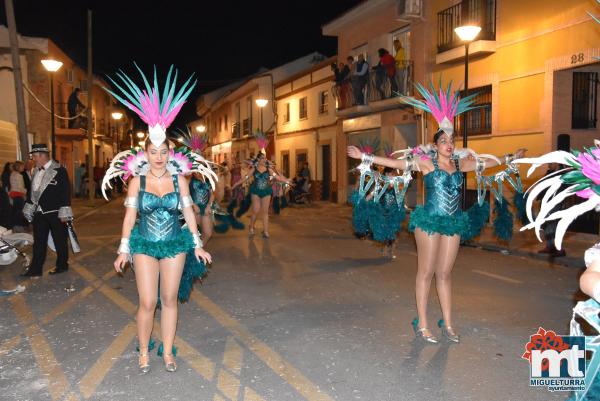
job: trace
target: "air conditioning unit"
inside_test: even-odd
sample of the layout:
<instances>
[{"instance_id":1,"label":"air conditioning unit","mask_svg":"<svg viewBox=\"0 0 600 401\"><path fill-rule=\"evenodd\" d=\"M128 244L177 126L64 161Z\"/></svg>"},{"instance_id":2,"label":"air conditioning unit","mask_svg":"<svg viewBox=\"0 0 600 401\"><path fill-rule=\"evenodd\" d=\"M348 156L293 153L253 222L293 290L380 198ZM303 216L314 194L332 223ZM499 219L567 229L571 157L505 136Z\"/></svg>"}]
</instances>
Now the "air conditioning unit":
<instances>
[{"instance_id":1,"label":"air conditioning unit","mask_svg":"<svg viewBox=\"0 0 600 401\"><path fill-rule=\"evenodd\" d=\"M398 0L397 5L397 11L396 16L398 20L404 20L414 18L422 18L423 0Z\"/></svg>"}]
</instances>

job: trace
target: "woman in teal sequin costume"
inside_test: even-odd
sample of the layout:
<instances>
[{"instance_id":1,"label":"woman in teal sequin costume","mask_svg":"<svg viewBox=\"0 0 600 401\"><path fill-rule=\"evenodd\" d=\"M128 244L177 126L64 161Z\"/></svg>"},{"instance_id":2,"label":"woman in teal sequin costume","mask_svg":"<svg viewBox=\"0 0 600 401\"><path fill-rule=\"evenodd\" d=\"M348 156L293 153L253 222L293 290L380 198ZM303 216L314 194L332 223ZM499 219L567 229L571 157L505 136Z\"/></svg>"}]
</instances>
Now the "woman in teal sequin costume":
<instances>
[{"instance_id":1,"label":"woman in teal sequin costume","mask_svg":"<svg viewBox=\"0 0 600 401\"><path fill-rule=\"evenodd\" d=\"M271 198L273 193L272 184L272 180L274 180L291 185L291 181L287 178L276 173L272 165L261 151L253 162L244 180L238 182L232 187L232 191L244 182L252 178L252 182L249 189L251 200L251 206L252 212L250 224L249 234L254 236L255 224L257 217L261 217L263 224L263 230L262 234L264 238L269 238L268 225L268 215Z\"/></svg>"},{"instance_id":2,"label":"woman in teal sequin costume","mask_svg":"<svg viewBox=\"0 0 600 401\"><path fill-rule=\"evenodd\" d=\"M189 187L190 193L194 202L193 208L195 213L197 223L201 230L203 243L206 245L212 236L213 232L213 221L211 213L211 206L214 200L214 195L210 183L199 174L194 174L190 181Z\"/></svg>"},{"instance_id":3,"label":"woman in teal sequin costume","mask_svg":"<svg viewBox=\"0 0 600 401\"><path fill-rule=\"evenodd\" d=\"M126 212L122 232L122 239L119 255L114 264L116 270L121 273L126 262L132 255L135 268L139 300L137 316L138 336L140 347L140 368L145 374L149 369L147 352L153 325L160 280L161 318L161 335L165 350L172 350L177 322L177 300L184 301L189 297L193 280L205 274L206 270L204 263L211 263L211 256L201 248L187 182L182 175L170 175L166 167L169 156L169 147L166 141L159 146L148 142L145 153L150 166L147 174L133 177L129 183L126 204ZM164 357L167 370L174 371L176 367L172 353L165 352ZM181 228L179 221L179 208L181 204L188 228ZM139 222L135 222L139 214Z\"/></svg>"},{"instance_id":4,"label":"woman in teal sequin costume","mask_svg":"<svg viewBox=\"0 0 600 401\"><path fill-rule=\"evenodd\" d=\"M418 250L418 269L416 279L416 297L418 316L413 322L415 333L421 338L430 343L437 343L438 339L432 333L427 324L427 304L432 278L436 275L436 286L444 319L437 323L450 341L459 342L459 338L452 326L451 299L451 273L459 247L461 235L468 230L469 222L468 215L461 210L461 199L463 180L461 172L474 171L476 167L476 161L467 159L459 160L454 158L453 128L435 133L434 140L435 155L431 158L415 158L413 169L423 172L426 191L425 205L417 207L411 215L409 229L414 232ZM375 164L402 170L407 170L408 161L372 155ZM347 155L358 160L365 157L359 149L349 145ZM486 167L498 166L497 162L491 159L485 161ZM518 150L516 157L521 156L525 150Z\"/></svg>"}]
</instances>

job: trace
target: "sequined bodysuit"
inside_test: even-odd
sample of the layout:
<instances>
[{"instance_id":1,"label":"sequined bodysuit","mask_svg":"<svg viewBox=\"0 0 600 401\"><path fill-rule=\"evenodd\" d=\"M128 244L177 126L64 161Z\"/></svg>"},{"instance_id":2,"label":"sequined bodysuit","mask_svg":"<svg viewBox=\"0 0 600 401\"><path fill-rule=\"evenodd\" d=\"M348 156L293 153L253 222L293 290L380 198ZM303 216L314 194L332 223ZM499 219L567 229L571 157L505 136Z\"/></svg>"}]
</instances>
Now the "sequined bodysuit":
<instances>
[{"instance_id":1,"label":"sequined bodysuit","mask_svg":"<svg viewBox=\"0 0 600 401\"><path fill-rule=\"evenodd\" d=\"M271 182L271 178L268 169L261 173L256 168L253 175L254 179L250 187L250 193L258 196L262 198L273 194Z\"/></svg>"},{"instance_id":2,"label":"sequined bodysuit","mask_svg":"<svg viewBox=\"0 0 600 401\"><path fill-rule=\"evenodd\" d=\"M195 204L199 207L201 215L205 215L205 210L209 203L212 189L209 182L196 179L197 178L193 178L190 182L190 193Z\"/></svg>"}]
</instances>

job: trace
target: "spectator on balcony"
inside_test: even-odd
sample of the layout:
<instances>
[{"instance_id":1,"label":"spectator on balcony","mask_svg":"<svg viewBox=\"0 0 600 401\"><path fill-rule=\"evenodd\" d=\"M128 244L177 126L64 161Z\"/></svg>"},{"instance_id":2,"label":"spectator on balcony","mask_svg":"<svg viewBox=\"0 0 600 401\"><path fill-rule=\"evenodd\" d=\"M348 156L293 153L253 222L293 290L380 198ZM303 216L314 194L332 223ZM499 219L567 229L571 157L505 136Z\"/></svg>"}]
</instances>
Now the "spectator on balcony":
<instances>
[{"instance_id":1,"label":"spectator on balcony","mask_svg":"<svg viewBox=\"0 0 600 401\"><path fill-rule=\"evenodd\" d=\"M393 43L395 51L396 71L396 77L401 94L407 94L408 76L408 70L409 66L405 51L400 40L395 39Z\"/></svg>"},{"instance_id":2,"label":"spectator on balcony","mask_svg":"<svg viewBox=\"0 0 600 401\"><path fill-rule=\"evenodd\" d=\"M79 124L79 118L74 118L81 110L85 109L85 105L79 100L78 95L81 90L79 88L75 88L71 94L68 99L68 112L70 120L68 124L69 128L78 128L82 125Z\"/></svg>"},{"instance_id":3,"label":"spectator on balcony","mask_svg":"<svg viewBox=\"0 0 600 401\"><path fill-rule=\"evenodd\" d=\"M353 93L354 97L354 101L356 105L361 105L365 104L364 99L364 90L367 84L369 75L368 74L369 70L369 66L365 59L363 54L359 54L357 62L354 65L352 72L351 80Z\"/></svg>"},{"instance_id":4,"label":"spectator on balcony","mask_svg":"<svg viewBox=\"0 0 600 401\"><path fill-rule=\"evenodd\" d=\"M384 99L388 97L397 95L398 91L398 87L395 79L396 71L396 61L385 48L378 49L379 61L378 65L374 67L376 74L376 87L381 99ZM391 92L390 96L387 96L386 85L389 84L391 88Z\"/></svg>"},{"instance_id":5,"label":"spectator on balcony","mask_svg":"<svg viewBox=\"0 0 600 401\"><path fill-rule=\"evenodd\" d=\"M340 61L339 66L332 62L332 69L334 73L337 90L339 98L339 108L343 109L351 105L350 92L350 67L341 62Z\"/></svg>"}]
</instances>

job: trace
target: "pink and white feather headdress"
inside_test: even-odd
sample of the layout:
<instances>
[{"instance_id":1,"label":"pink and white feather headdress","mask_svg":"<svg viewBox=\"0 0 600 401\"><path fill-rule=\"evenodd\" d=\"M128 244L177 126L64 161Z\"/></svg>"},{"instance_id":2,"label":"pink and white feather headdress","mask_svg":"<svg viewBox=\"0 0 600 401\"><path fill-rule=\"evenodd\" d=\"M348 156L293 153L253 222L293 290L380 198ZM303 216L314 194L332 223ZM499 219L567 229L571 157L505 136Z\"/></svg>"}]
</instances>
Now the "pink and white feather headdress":
<instances>
[{"instance_id":1,"label":"pink and white feather headdress","mask_svg":"<svg viewBox=\"0 0 600 401\"><path fill-rule=\"evenodd\" d=\"M149 127L149 139L156 146L160 146L166 139L166 129L170 126L181 109L187 98L196 85L196 80L192 84L193 73L176 93L177 69L172 79L173 66L170 67L161 96L155 67L153 86L151 87L146 77L139 67L134 63L144 81L145 89L141 89L122 71L115 73L122 81L121 85L108 76L114 86L120 90L122 97L107 88L103 88L120 102L138 115Z\"/></svg>"},{"instance_id":2,"label":"pink and white feather headdress","mask_svg":"<svg viewBox=\"0 0 600 401\"><path fill-rule=\"evenodd\" d=\"M461 98L458 91L452 92L452 83L449 83L445 91L442 87L440 79L437 91L430 80L429 90L419 83L415 83L417 90L425 100L419 100L412 97L402 96L400 100L419 109L429 112L434 118L438 124L440 129L452 138L454 131L453 123L455 116L477 107L472 106L476 93L465 97Z\"/></svg>"}]
</instances>

